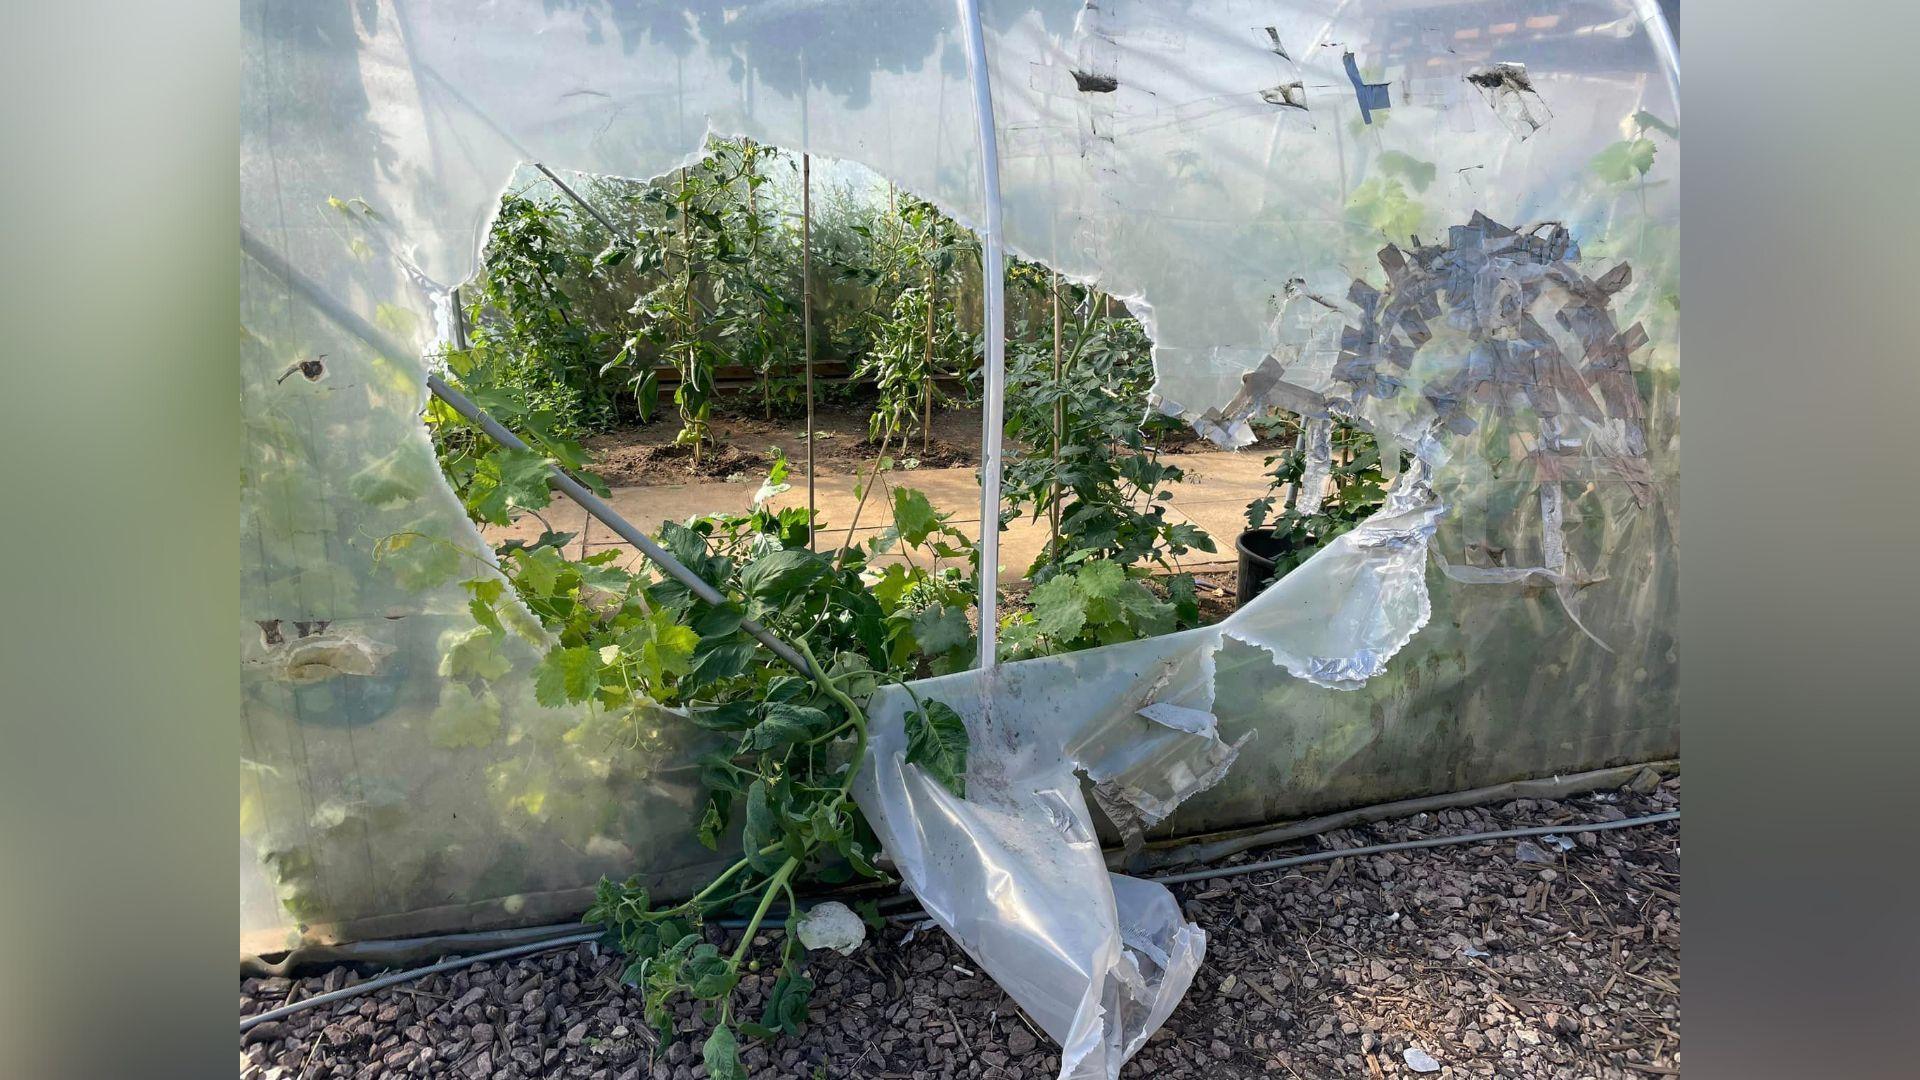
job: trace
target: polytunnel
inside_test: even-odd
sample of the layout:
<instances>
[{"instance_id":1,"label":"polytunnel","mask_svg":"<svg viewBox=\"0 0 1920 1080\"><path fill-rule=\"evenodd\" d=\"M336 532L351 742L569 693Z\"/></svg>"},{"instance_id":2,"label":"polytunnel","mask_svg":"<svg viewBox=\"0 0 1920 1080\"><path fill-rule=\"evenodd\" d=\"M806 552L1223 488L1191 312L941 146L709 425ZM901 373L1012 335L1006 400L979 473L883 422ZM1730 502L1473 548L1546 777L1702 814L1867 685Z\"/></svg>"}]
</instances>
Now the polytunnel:
<instances>
[{"instance_id":1,"label":"polytunnel","mask_svg":"<svg viewBox=\"0 0 1920 1080\"><path fill-rule=\"evenodd\" d=\"M650 706L631 746L568 737L594 720L592 705L540 705L538 634L502 634L479 679L456 657L485 627L466 583L499 562L440 473L422 413L446 374L438 357L461 330L454 290L473 277L503 188L521 167L648 180L696 160L714 134L864 166L980 233L986 248L982 521L998 517L1000 337L994 272L1003 251L1120 298L1152 339L1152 407L1229 449L1253 442L1252 418L1281 409L1302 419L1308 478L1330 466L1332 425L1354 423L1377 440L1390 485L1382 509L1216 625L1032 660L996 661L993 574L978 591L982 665L873 689L848 783L888 869L1062 1049L1060 1076L1112 1076L1168 1016L1205 958L1205 938L1160 883L1121 872L1146 839L1199 836L1364 804L1677 755L1678 71L1670 35L1652 2L1349 0L710 0L401 0L299 5L247 0L242 104L242 956L260 957L394 939L539 926L578 919L604 876L685 898L733 862L739 839L710 850L695 838L707 801L700 763L718 737L684 710ZM930 701L950 707L968 737L964 795L912 761L908 717Z\"/></svg>"}]
</instances>

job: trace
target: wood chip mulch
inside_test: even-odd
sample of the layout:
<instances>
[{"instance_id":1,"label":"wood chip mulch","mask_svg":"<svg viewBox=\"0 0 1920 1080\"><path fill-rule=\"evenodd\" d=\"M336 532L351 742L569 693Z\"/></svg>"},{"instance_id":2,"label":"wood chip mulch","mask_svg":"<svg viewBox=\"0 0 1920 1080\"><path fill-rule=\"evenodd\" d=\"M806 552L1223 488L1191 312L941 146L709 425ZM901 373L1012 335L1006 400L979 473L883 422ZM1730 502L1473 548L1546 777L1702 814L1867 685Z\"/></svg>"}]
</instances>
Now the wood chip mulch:
<instances>
[{"instance_id":1,"label":"wood chip mulch","mask_svg":"<svg viewBox=\"0 0 1920 1080\"><path fill-rule=\"evenodd\" d=\"M1186 910L1210 935L1205 966L1169 1022L1122 1071L1121 1076L1171 1080L1253 1077L1503 1077L1566 1080L1679 1076L1679 822L1587 833L1578 825L1678 809L1679 781L1645 771L1627 788L1555 801L1521 800L1380 823L1235 857L1238 863L1309 851L1537 825L1566 826L1562 839L1507 840L1359 857L1176 886ZM691 1005L681 1006L678 1037L663 1049L644 1023L636 995L617 983L618 959L583 946L434 977L260 1025L240 1039L242 1078L460 1077L699 1080L705 1026ZM1042 1080L1058 1073L1057 1047L937 928L898 922L850 957L815 953L813 1021L803 1037L746 1045L749 1076ZM307 979L245 979L239 988L242 1017L360 978L341 967ZM756 1017L769 977L744 981L735 1012Z\"/></svg>"}]
</instances>

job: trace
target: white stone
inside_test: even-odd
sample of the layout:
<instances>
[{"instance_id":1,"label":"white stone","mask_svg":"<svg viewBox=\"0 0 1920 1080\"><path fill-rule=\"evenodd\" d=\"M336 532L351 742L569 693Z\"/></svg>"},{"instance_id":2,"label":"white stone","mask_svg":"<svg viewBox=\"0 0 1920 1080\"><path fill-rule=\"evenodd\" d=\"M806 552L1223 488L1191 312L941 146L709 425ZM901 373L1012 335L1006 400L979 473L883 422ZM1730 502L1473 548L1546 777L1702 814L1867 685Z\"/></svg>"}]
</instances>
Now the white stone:
<instances>
[{"instance_id":1,"label":"white stone","mask_svg":"<svg viewBox=\"0 0 1920 1080\"><path fill-rule=\"evenodd\" d=\"M838 901L828 901L817 905L800 918L796 928L799 940L808 950L831 949L843 955L849 955L863 942L866 935L866 925L859 915Z\"/></svg>"}]
</instances>

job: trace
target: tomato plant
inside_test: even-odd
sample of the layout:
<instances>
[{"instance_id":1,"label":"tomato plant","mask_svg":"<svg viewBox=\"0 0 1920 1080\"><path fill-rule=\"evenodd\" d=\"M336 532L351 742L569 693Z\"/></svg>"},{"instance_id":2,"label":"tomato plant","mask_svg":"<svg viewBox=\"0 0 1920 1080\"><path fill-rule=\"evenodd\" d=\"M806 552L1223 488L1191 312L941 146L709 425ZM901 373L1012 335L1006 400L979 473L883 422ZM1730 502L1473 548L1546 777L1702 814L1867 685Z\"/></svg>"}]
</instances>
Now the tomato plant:
<instances>
[{"instance_id":1,"label":"tomato plant","mask_svg":"<svg viewBox=\"0 0 1920 1080\"><path fill-rule=\"evenodd\" d=\"M1095 293L1068 285L1076 315L1057 376L1051 346L1024 339L1015 346L1010 366L1005 428L1009 444L1003 482L1007 505L1002 521L1025 515L1058 519L1057 530L1028 572L1033 581L1043 582L1061 570L1092 561L1111 561L1123 567L1148 561L1171 569L1188 550L1215 551L1213 540L1194 525L1167 518L1168 486L1184 478L1180 468L1164 460L1152 440L1173 433L1176 423L1147 410L1144 404L1152 381L1150 344L1138 323L1128 316L1109 317Z\"/></svg>"}]
</instances>

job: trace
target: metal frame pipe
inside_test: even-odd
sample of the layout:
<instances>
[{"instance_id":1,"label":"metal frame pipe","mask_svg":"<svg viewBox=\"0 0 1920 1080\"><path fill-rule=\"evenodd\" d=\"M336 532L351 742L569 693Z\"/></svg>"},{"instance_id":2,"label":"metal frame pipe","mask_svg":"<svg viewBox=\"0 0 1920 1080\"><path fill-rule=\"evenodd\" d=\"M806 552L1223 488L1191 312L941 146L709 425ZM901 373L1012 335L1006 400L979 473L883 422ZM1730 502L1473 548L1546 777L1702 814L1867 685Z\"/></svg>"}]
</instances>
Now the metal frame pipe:
<instances>
[{"instance_id":1,"label":"metal frame pipe","mask_svg":"<svg viewBox=\"0 0 1920 1080\"><path fill-rule=\"evenodd\" d=\"M367 322L286 261L282 256L243 227L242 251L310 301L322 314L371 348L402 364L417 364L421 358ZM565 470L550 464L549 483L581 506L704 601L717 604L727 602L723 594L672 556ZM527 444L438 376L430 373L425 380L430 391L497 441L514 449L529 450ZM801 673L822 678L824 673L813 671L796 650L751 619L742 620L740 627Z\"/></svg>"},{"instance_id":2,"label":"metal frame pipe","mask_svg":"<svg viewBox=\"0 0 1920 1080\"><path fill-rule=\"evenodd\" d=\"M603 213L578 194L556 174L541 162L533 162L535 168L542 173L576 204L596 220L612 237L616 242L622 239L621 233Z\"/></svg>"},{"instance_id":3,"label":"metal frame pipe","mask_svg":"<svg viewBox=\"0 0 1920 1080\"><path fill-rule=\"evenodd\" d=\"M682 564L575 478L557 466L550 464L549 483L578 504L706 602L713 604L727 603L724 594ZM477 424L495 441L518 450L529 450L528 445L437 375L428 375L427 384L433 393L462 415ZM807 675L824 674L813 672L798 653L754 620L742 619L740 627L802 673Z\"/></svg>"},{"instance_id":4,"label":"metal frame pipe","mask_svg":"<svg viewBox=\"0 0 1920 1080\"><path fill-rule=\"evenodd\" d=\"M995 122L979 0L959 0L974 99L984 201L982 284L984 303L985 368L981 457L981 536L979 544L979 668L989 669L996 665L997 605L1002 436L1005 384L1004 282L1001 198Z\"/></svg>"}]
</instances>

